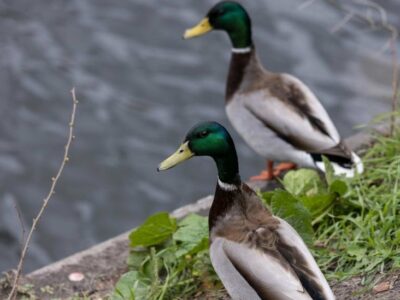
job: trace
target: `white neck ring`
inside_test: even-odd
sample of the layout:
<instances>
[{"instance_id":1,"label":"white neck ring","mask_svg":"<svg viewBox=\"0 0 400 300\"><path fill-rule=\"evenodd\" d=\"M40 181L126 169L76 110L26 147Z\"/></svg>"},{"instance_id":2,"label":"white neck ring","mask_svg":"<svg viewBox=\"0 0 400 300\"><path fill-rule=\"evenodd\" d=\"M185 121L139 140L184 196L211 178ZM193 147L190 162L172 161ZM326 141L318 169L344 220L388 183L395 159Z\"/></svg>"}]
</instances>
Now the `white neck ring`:
<instances>
[{"instance_id":1,"label":"white neck ring","mask_svg":"<svg viewBox=\"0 0 400 300\"><path fill-rule=\"evenodd\" d=\"M220 188L226 191L233 191L238 189L238 187L236 185L232 184L225 183L223 182L219 179L218 180L218 184Z\"/></svg>"},{"instance_id":2,"label":"white neck ring","mask_svg":"<svg viewBox=\"0 0 400 300\"><path fill-rule=\"evenodd\" d=\"M238 54L242 54L249 53L251 51L251 47L247 47L243 48L232 48L232 52Z\"/></svg>"}]
</instances>

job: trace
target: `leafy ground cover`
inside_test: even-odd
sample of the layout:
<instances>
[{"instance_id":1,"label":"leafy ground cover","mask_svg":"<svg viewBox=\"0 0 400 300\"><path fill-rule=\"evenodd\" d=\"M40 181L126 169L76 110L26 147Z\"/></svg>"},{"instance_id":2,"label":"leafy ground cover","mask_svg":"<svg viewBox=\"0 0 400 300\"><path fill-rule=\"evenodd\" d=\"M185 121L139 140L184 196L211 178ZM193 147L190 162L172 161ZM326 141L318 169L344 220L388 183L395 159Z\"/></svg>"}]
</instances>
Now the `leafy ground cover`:
<instances>
[{"instance_id":1,"label":"leafy ground cover","mask_svg":"<svg viewBox=\"0 0 400 300\"><path fill-rule=\"evenodd\" d=\"M366 285L382 274L400 268L400 217L400 203L399 183L400 173L400 133L392 137L379 136L376 143L368 149L363 157L366 172L350 180L333 176L329 162L325 162L328 172L323 177L315 171L303 169L287 173L282 180L282 189L260 194L264 202L274 213L290 222L302 236L310 247L323 272L329 280L342 280L355 275L363 276ZM157 299L224 299L224 290L210 263L208 252L208 221L206 217L191 215L179 221L162 212L148 218L143 225L133 231L130 236L131 252L128 261L130 271L122 276L116 286L112 296L112 300Z\"/></svg>"}]
</instances>

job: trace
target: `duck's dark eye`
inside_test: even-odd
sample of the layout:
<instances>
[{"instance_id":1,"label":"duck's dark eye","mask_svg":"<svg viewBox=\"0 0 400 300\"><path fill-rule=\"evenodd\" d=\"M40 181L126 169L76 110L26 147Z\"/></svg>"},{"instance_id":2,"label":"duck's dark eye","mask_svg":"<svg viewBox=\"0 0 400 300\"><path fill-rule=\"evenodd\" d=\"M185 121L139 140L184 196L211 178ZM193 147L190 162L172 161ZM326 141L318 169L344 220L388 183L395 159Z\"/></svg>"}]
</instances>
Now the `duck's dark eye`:
<instances>
[{"instance_id":1,"label":"duck's dark eye","mask_svg":"<svg viewBox=\"0 0 400 300\"><path fill-rule=\"evenodd\" d=\"M210 13L212 14L210 14L212 18L216 18L222 16L225 12L225 10L221 8L220 9L214 10Z\"/></svg>"},{"instance_id":2,"label":"duck's dark eye","mask_svg":"<svg viewBox=\"0 0 400 300\"><path fill-rule=\"evenodd\" d=\"M204 138L205 137L210 133L206 130L203 131L198 134L198 135L200 138Z\"/></svg>"},{"instance_id":3,"label":"duck's dark eye","mask_svg":"<svg viewBox=\"0 0 400 300\"><path fill-rule=\"evenodd\" d=\"M221 8L219 9L214 12L214 13L216 17L221 16L225 13L225 10Z\"/></svg>"}]
</instances>

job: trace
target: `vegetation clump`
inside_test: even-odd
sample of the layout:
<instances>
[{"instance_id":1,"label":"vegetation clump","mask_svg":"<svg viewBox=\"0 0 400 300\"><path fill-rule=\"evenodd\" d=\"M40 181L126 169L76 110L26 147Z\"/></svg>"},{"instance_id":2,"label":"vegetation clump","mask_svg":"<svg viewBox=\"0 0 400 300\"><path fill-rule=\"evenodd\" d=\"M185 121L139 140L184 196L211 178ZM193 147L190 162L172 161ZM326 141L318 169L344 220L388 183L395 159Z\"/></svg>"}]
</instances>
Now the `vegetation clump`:
<instances>
[{"instance_id":1,"label":"vegetation clump","mask_svg":"<svg viewBox=\"0 0 400 300\"><path fill-rule=\"evenodd\" d=\"M352 179L348 179L334 176L329 161L324 161L327 171L323 178L316 171L303 169L288 172L282 180L283 189L261 194L264 203L278 216L287 220L299 233L310 247L322 271L329 280L341 280L356 275L363 276L366 284L381 273L400 268L400 220L397 216L400 212L400 194L399 190L400 166L400 132L390 137L378 136L375 143L366 152L363 158L365 169L364 173ZM162 212L150 217L130 235L131 251L128 261L130 271L122 276L116 286L112 296L113 300L130 299L218 299L224 295L223 287L213 269L208 255L208 218L193 214L179 221Z\"/></svg>"}]
</instances>

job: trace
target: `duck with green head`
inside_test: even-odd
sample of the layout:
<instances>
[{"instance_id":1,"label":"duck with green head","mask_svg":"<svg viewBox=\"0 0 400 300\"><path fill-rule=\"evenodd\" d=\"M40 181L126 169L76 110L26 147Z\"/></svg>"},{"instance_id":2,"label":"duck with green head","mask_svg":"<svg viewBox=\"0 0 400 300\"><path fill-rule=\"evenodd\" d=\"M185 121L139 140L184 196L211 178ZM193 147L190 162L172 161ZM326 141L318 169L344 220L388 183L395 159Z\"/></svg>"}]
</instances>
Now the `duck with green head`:
<instances>
[{"instance_id":1,"label":"duck with green head","mask_svg":"<svg viewBox=\"0 0 400 300\"><path fill-rule=\"evenodd\" d=\"M297 232L285 221L271 214L254 191L240 179L237 155L233 141L227 130L221 125L215 122L205 122L194 126L187 134L178 150L160 164L158 170L167 170L195 156L210 156L216 164L218 172L218 179L213 202L209 214L210 256L214 268L230 296L235 300L254 300L258 299L271 300L287 300L334 299L334 295L309 250Z\"/></svg>"},{"instance_id":2,"label":"duck with green head","mask_svg":"<svg viewBox=\"0 0 400 300\"><path fill-rule=\"evenodd\" d=\"M274 73L265 69L260 62L256 53L252 38L252 30L250 17L241 4L231 1L224 1L216 4L199 24L191 29L186 30L183 38L187 39L203 35L213 30L221 30L227 33L233 46L225 94L225 103L227 115L235 129L256 152L268 160L268 169L252 179L270 180L281 171L297 166L315 168L325 171L322 156L329 157L336 173L351 177L363 171L363 165L359 157L347 147L340 137L334 125L326 111L313 93L304 83L294 76L283 73ZM273 170L273 161L283 163Z\"/></svg>"}]
</instances>

